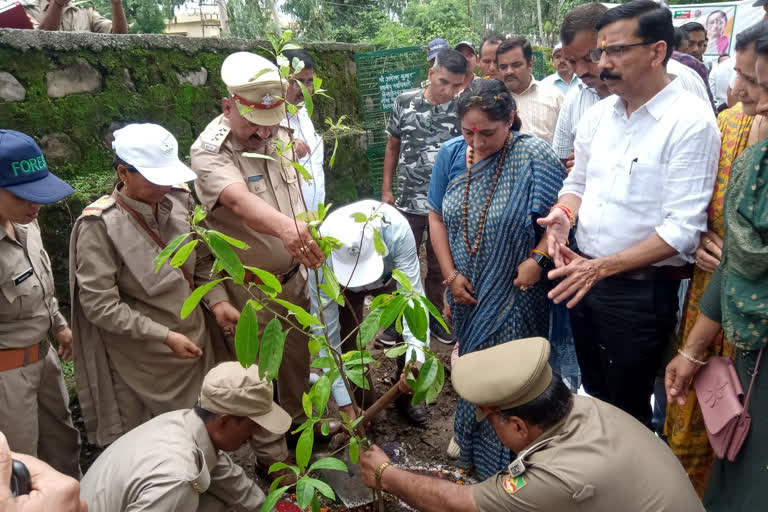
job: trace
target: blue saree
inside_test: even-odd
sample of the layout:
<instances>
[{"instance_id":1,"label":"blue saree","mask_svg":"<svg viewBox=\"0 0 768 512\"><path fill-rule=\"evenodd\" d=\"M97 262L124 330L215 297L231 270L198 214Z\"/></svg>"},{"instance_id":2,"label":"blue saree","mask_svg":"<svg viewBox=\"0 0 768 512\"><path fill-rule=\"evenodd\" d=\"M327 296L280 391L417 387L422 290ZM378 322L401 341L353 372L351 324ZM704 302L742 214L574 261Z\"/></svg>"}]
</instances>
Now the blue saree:
<instances>
[{"instance_id":1,"label":"blue saree","mask_svg":"<svg viewBox=\"0 0 768 512\"><path fill-rule=\"evenodd\" d=\"M451 252L456 269L473 284L478 302L473 306L456 303L449 291L448 298L453 318L453 328L460 345L460 355L491 347L511 340L535 336L548 337L550 333L550 302L546 295L549 289L547 282L542 280L524 292L513 286L516 269L529 255L540 239L542 231L536 224L536 219L547 215L554 204L566 175L564 168L550 146L536 137L513 133L506 160L488 210L479 251L471 255L466 248L462 226L462 207L467 179L465 162L466 144L461 137L445 142L435 162L428 201L433 210L442 215L448 233ZM501 444L493 427L487 420L477 423L475 415L475 406L459 398L454 426L455 438L461 449L459 466L469 469L474 467L479 478L484 479L507 467L511 460L510 451ZM500 152L472 165L468 207L468 229L470 242L474 243L480 215L488 195L500 156Z\"/></svg>"}]
</instances>

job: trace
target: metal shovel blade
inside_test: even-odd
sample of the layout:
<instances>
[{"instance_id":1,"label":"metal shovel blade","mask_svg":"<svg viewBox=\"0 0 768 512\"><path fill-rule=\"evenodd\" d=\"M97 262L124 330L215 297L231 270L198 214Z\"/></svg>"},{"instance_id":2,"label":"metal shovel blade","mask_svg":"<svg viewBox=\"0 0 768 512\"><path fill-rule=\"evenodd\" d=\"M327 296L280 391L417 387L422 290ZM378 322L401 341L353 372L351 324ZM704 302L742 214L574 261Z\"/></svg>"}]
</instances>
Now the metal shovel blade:
<instances>
[{"instance_id":1,"label":"metal shovel blade","mask_svg":"<svg viewBox=\"0 0 768 512\"><path fill-rule=\"evenodd\" d=\"M361 478L360 468L358 464L353 464L350 459L346 449L344 455L338 458L347 465L348 471L346 472L328 469L321 469L316 471L327 484L333 489L337 496L348 509L353 509L373 502L373 491L365 486Z\"/></svg>"}]
</instances>

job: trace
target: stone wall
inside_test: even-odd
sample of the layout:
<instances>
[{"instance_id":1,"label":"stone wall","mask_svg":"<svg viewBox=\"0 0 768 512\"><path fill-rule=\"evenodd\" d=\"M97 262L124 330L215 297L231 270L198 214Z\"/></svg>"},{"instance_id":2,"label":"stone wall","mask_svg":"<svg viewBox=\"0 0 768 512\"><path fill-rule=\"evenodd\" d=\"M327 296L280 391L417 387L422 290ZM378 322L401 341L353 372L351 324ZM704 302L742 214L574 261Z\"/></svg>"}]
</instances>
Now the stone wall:
<instances>
[{"instance_id":1,"label":"stone wall","mask_svg":"<svg viewBox=\"0 0 768 512\"><path fill-rule=\"evenodd\" d=\"M45 242L52 259L62 302L68 303L67 276L69 232L82 208L95 198L109 192L115 181L110 147L113 131L128 122L152 122L165 126L177 137L183 158L187 159L189 147L210 120L220 113L221 99L227 92L220 78L220 65L227 55L236 51L253 51L266 56L267 42L231 39L190 38L158 35L109 35L0 29L0 127L26 132L38 141L52 170L75 187L76 193L68 199L44 209L39 218ZM331 99L316 97L314 119L317 128L323 130L327 116L335 120L345 114L355 128L361 121L353 55L370 47L337 43L305 45L315 59L317 70ZM362 130L356 129L341 139L334 169L327 167L333 143L326 143L326 162L327 201L339 204L372 194Z\"/></svg>"}]
</instances>

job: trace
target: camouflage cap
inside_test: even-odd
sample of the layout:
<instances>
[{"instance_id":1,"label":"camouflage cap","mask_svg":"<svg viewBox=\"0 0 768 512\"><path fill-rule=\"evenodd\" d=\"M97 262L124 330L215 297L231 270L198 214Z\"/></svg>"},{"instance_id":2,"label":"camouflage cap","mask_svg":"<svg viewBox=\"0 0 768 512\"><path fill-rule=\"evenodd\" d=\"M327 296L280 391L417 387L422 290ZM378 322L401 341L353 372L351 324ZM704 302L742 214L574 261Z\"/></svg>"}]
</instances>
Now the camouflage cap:
<instances>
[{"instance_id":1,"label":"camouflage cap","mask_svg":"<svg viewBox=\"0 0 768 512\"><path fill-rule=\"evenodd\" d=\"M525 404L542 394L552 381L552 370L548 362L550 351L549 342L543 338L537 337L510 341L494 347L470 353L460 357L453 363L451 370L454 389L462 398L476 405L497 408L504 410ZM480 422L486 416L478 410L477 418Z\"/></svg>"},{"instance_id":2,"label":"camouflage cap","mask_svg":"<svg viewBox=\"0 0 768 512\"><path fill-rule=\"evenodd\" d=\"M232 96L241 115L251 122L263 126L273 126L278 124L287 117L283 98L283 91L286 84L281 78L277 67L267 59L249 52L238 52L228 56L222 64L221 73L222 80Z\"/></svg>"}]
</instances>

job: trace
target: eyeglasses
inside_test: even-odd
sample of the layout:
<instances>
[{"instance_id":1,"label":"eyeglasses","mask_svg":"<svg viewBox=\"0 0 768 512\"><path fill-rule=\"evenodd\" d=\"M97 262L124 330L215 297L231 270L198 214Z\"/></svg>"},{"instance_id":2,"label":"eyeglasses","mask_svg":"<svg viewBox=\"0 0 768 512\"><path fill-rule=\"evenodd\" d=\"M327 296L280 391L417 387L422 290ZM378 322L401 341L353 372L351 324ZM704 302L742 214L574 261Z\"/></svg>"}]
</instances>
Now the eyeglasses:
<instances>
[{"instance_id":1,"label":"eyeglasses","mask_svg":"<svg viewBox=\"0 0 768 512\"><path fill-rule=\"evenodd\" d=\"M613 45L602 48L595 48L589 51L589 57L593 63L599 63L604 51L608 58L622 57L629 48L639 46L645 46L655 44L655 42L641 42L637 43L624 45Z\"/></svg>"}]
</instances>

